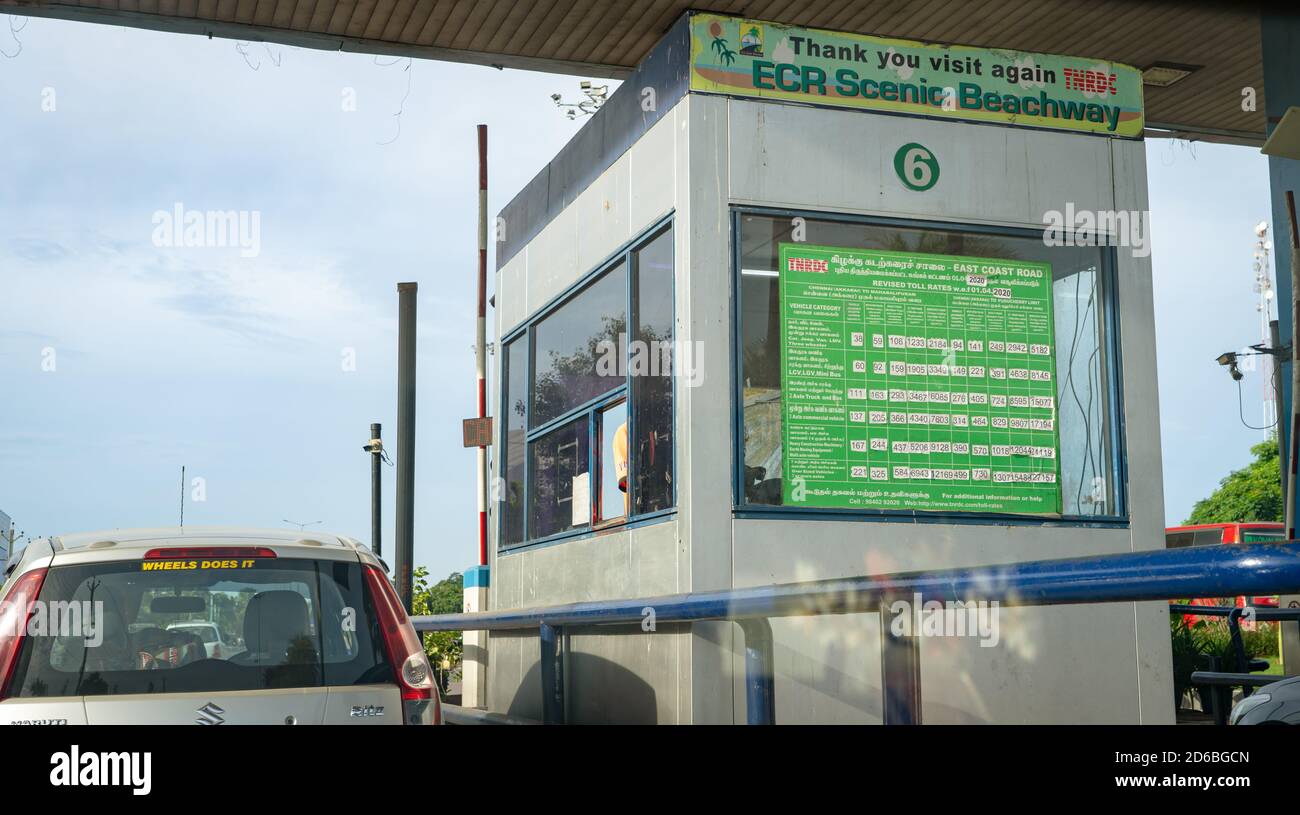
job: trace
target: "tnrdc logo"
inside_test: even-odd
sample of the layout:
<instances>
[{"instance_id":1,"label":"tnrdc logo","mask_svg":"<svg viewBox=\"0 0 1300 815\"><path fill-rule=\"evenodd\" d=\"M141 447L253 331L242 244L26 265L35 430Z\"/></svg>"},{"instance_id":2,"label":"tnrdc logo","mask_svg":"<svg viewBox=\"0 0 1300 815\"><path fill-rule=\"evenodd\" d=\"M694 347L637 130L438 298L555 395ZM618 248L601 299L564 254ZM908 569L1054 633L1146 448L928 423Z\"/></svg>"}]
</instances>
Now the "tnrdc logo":
<instances>
[{"instance_id":1,"label":"tnrdc logo","mask_svg":"<svg viewBox=\"0 0 1300 815\"><path fill-rule=\"evenodd\" d=\"M1000 639L1000 609L998 601L923 601L922 593L914 593L911 600L901 599L891 602L889 608L892 618L890 631L896 637L912 636L931 637L979 637L981 647L995 647Z\"/></svg>"},{"instance_id":2,"label":"tnrdc logo","mask_svg":"<svg viewBox=\"0 0 1300 815\"><path fill-rule=\"evenodd\" d=\"M153 226L152 242L155 247L186 248L239 248L241 257L250 258L260 254L260 210L203 210L188 209L180 202L176 202L171 210L156 210L152 219Z\"/></svg>"},{"instance_id":3,"label":"tnrdc logo","mask_svg":"<svg viewBox=\"0 0 1300 815\"><path fill-rule=\"evenodd\" d=\"M1064 211L1050 210L1044 213L1043 222L1046 227L1043 234L1044 244L1052 247L1069 246L1087 247L1107 245L1131 247L1133 257L1147 257L1151 254L1149 221L1150 211L1104 210L1076 210L1072 202L1067 203Z\"/></svg>"}]
</instances>

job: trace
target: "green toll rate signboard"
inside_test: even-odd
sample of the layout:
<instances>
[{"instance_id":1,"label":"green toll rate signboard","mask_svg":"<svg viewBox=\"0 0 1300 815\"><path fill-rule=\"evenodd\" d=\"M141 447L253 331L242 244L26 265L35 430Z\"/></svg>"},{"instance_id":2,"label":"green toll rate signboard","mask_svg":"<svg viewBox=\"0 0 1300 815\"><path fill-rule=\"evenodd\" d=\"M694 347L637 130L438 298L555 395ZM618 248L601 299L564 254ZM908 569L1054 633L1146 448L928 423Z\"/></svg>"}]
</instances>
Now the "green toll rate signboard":
<instances>
[{"instance_id":1,"label":"green toll rate signboard","mask_svg":"<svg viewBox=\"0 0 1300 815\"><path fill-rule=\"evenodd\" d=\"M788 244L780 244L780 289L782 364L783 499L786 506L1024 514L1058 517L1061 513L1051 266L1022 261Z\"/></svg>"}]
</instances>

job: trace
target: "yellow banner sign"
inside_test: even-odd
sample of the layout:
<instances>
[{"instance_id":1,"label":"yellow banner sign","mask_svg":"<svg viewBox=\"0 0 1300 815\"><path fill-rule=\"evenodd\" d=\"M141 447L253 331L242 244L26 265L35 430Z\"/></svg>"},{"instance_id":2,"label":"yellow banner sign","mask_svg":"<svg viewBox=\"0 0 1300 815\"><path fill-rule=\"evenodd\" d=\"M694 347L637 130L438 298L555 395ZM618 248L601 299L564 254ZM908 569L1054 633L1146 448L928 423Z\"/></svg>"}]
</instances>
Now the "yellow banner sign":
<instances>
[{"instance_id":1,"label":"yellow banner sign","mask_svg":"<svg viewBox=\"0 0 1300 815\"><path fill-rule=\"evenodd\" d=\"M789 26L699 13L692 16L691 90L924 116L1093 133L1115 137L1140 138L1144 124L1141 71L1130 66L1107 61L1005 50L931 44Z\"/></svg>"}]
</instances>

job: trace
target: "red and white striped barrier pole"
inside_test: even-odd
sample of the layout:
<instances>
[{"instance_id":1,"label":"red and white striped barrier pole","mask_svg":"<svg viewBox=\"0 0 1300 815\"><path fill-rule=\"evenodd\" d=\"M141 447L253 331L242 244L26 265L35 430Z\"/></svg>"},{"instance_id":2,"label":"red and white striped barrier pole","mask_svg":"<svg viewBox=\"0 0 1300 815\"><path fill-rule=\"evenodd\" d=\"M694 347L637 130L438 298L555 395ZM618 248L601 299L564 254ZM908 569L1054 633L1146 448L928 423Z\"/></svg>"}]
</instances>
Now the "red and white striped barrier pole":
<instances>
[{"instance_id":1,"label":"red and white striped barrier pole","mask_svg":"<svg viewBox=\"0 0 1300 815\"><path fill-rule=\"evenodd\" d=\"M487 195L487 125L477 125L479 168L478 291L476 337L476 378L478 417L483 420L487 415L486 392L486 315L488 206ZM477 452L478 565L467 570L463 576L463 610L467 613L487 611L490 579L487 540L488 477L487 446L479 446ZM465 631L463 635L462 678L462 706L486 709L487 631Z\"/></svg>"},{"instance_id":2,"label":"red and white striped barrier pole","mask_svg":"<svg viewBox=\"0 0 1300 815\"><path fill-rule=\"evenodd\" d=\"M487 125L477 125L479 164L479 221L478 250L479 254L477 313L476 365L478 417L482 419L487 416L486 403L486 315L487 261ZM477 454L478 476L478 565L487 566L487 504L488 500L487 447L479 446Z\"/></svg>"}]
</instances>

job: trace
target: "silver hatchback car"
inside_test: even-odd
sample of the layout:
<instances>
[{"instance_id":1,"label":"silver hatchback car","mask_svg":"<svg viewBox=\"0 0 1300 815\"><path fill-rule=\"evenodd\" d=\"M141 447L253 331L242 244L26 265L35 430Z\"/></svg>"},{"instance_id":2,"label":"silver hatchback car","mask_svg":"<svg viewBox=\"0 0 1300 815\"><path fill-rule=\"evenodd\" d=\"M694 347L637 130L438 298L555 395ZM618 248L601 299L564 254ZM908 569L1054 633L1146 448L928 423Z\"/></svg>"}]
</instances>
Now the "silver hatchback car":
<instances>
[{"instance_id":1,"label":"silver hatchback car","mask_svg":"<svg viewBox=\"0 0 1300 815\"><path fill-rule=\"evenodd\" d=\"M0 594L0 724L438 724L442 717L429 660L379 560L364 546L346 537L232 528L116 530L35 540L7 562ZM207 647L194 625L197 620L215 626L224 647L218 653Z\"/></svg>"}]
</instances>

